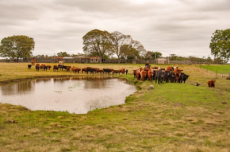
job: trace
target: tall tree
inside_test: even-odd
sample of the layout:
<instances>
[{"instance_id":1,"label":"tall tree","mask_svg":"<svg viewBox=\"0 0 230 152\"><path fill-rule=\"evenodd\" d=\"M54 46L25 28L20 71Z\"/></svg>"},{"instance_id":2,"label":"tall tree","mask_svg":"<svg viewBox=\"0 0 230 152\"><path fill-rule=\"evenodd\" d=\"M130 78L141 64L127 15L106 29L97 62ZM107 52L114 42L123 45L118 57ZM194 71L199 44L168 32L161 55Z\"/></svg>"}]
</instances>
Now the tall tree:
<instances>
[{"instance_id":1,"label":"tall tree","mask_svg":"<svg viewBox=\"0 0 230 152\"><path fill-rule=\"evenodd\" d=\"M111 52L113 51L114 47L112 43L114 39L112 35L108 32L107 31L103 31L96 29L89 31L83 38L83 43L84 45L83 50L86 54L90 54L92 52L96 52L100 58L102 59L105 54L107 55L112 53ZM101 59L100 61L101 64Z\"/></svg>"},{"instance_id":2,"label":"tall tree","mask_svg":"<svg viewBox=\"0 0 230 152\"><path fill-rule=\"evenodd\" d=\"M217 30L214 32L212 37L211 38L211 42L209 47L210 47L212 55L214 55L216 59L217 58L219 57L224 59L226 63L227 62L228 62L230 58L230 29L225 29L227 30Z\"/></svg>"},{"instance_id":3,"label":"tall tree","mask_svg":"<svg viewBox=\"0 0 230 152\"><path fill-rule=\"evenodd\" d=\"M127 45L131 46L131 47L136 49L139 53L139 54L144 55L146 52L146 50L145 50L143 45L138 41L132 39L130 35L126 35L121 33L117 31L113 32L111 34L114 38L113 42L114 48L114 53L118 56L116 57L120 58L122 54L121 49L121 48L123 45Z\"/></svg>"},{"instance_id":4,"label":"tall tree","mask_svg":"<svg viewBox=\"0 0 230 152\"><path fill-rule=\"evenodd\" d=\"M19 35L17 36L12 36L4 38L1 41L0 52L0 56L4 57L17 58L17 62L19 58L30 58L32 55L32 50L34 50L35 44L33 38L27 36Z\"/></svg>"}]
</instances>

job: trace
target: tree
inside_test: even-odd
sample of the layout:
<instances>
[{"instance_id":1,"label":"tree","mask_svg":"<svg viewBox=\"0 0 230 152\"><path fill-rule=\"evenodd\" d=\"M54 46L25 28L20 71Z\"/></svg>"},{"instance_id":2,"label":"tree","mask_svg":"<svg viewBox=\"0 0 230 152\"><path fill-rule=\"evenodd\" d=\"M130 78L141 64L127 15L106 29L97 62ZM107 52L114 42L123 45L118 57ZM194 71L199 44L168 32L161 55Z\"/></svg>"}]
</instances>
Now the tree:
<instances>
[{"instance_id":1,"label":"tree","mask_svg":"<svg viewBox=\"0 0 230 152\"><path fill-rule=\"evenodd\" d=\"M215 58L218 58L219 57L224 59L226 63L229 61L230 55L230 29L225 29L227 30L217 30L214 32L212 38L211 36L211 41L210 46L209 46L211 50L211 54L215 56Z\"/></svg>"},{"instance_id":2,"label":"tree","mask_svg":"<svg viewBox=\"0 0 230 152\"><path fill-rule=\"evenodd\" d=\"M121 54L124 59L134 59L139 57L139 51L138 51L130 45L122 45L121 48Z\"/></svg>"},{"instance_id":3,"label":"tree","mask_svg":"<svg viewBox=\"0 0 230 152\"><path fill-rule=\"evenodd\" d=\"M33 38L21 35L15 36L16 35L8 37L2 39L0 49L0 56L4 57L17 58L17 62L19 58L30 58L32 55L32 50L34 50L35 44Z\"/></svg>"},{"instance_id":4,"label":"tree","mask_svg":"<svg viewBox=\"0 0 230 152\"><path fill-rule=\"evenodd\" d=\"M71 56L66 52L60 52L56 54L58 55L56 56L61 57L66 57Z\"/></svg>"},{"instance_id":5,"label":"tree","mask_svg":"<svg viewBox=\"0 0 230 152\"><path fill-rule=\"evenodd\" d=\"M132 39L130 35L126 35L121 33L117 31L113 32L110 34L114 37L113 41L114 49L114 53L118 56L116 57L120 58L122 54L121 49L121 48L123 45L127 45L131 46L131 47L136 49L139 53L139 54L144 55L146 52L146 50L145 50L143 45L138 41Z\"/></svg>"},{"instance_id":6,"label":"tree","mask_svg":"<svg viewBox=\"0 0 230 152\"><path fill-rule=\"evenodd\" d=\"M108 32L107 31L103 31L96 29L89 31L83 38L83 43L84 45L83 50L86 54L90 54L92 52L96 52L100 58L102 59L105 54L107 55L112 53L111 52L113 51L114 47L112 43L114 39L112 35ZM101 64L101 59L100 61Z\"/></svg>"}]
</instances>

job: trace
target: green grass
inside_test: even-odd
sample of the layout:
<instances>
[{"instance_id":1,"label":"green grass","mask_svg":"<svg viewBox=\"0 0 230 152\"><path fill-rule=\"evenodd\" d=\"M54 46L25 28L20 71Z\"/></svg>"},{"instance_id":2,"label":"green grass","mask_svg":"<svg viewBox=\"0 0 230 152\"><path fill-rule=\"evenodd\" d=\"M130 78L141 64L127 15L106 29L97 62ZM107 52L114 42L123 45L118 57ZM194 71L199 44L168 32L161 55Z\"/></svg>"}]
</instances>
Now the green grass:
<instances>
[{"instance_id":1,"label":"green grass","mask_svg":"<svg viewBox=\"0 0 230 152\"><path fill-rule=\"evenodd\" d=\"M89 112L83 115L71 114L66 112L44 111L31 111L23 107L6 104L0 104L0 143L1 151L85 151L158 151L208 151L229 151L230 143L230 81L220 77L216 77L214 72L205 73L205 69L193 66L178 65L189 77L188 81L184 84L170 83L156 84L153 82L136 80L131 73L131 69L134 69L142 65L123 65L111 64L105 66L115 68L126 67L130 70L128 75L114 75L117 77L126 79L131 83L136 85L139 90L126 98L126 104L114 106L102 109L97 109ZM18 66L14 64L10 69L17 72L13 78L49 75L73 75L66 72L57 73L50 71L46 73L42 71L38 72L32 70L24 69L25 65ZM208 88L207 81L214 78L217 79L216 88ZM5 77L0 80L7 79L5 75L10 76L7 66L3 66L0 72ZM154 90L148 90L149 85L154 85ZM196 81L202 85L198 87L193 85ZM102 67L106 65L94 64L95 67ZM85 65L72 64L78 66L87 66ZM227 101L227 105L222 103Z\"/></svg>"},{"instance_id":2,"label":"green grass","mask_svg":"<svg viewBox=\"0 0 230 152\"><path fill-rule=\"evenodd\" d=\"M207 70L208 68L208 70L216 73L217 71L217 73L222 74L222 72L225 74L229 74L230 72L230 65L202 65L199 67L206 69Z\"/></svg>"}]
</instances>

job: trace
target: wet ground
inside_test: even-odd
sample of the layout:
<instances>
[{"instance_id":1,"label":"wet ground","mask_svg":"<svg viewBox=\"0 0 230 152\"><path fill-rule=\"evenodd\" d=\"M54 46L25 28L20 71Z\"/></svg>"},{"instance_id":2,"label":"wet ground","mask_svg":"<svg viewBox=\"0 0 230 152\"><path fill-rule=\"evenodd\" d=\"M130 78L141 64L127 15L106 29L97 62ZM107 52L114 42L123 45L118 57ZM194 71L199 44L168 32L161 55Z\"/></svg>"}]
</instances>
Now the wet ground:
<instances>
[{"instance_id":1,"label":"wet ground","mask_svg":"<svg viewBox=\"0 0 230 152\"><path fill-rule=\"evenodd\" d=\"M66 111L73 113L80 114L84 114L91 110L98 109L114 105L125 104L125 98L136 91L136 87L130 84L125 80L109 77L79 77L75 78L53 78L37 79L30 81L21 82L13 84L9 84L0 86L0 103L7 103L15 105L21 105L31 110L43 110Z\"/></svg>"}]
</instances>

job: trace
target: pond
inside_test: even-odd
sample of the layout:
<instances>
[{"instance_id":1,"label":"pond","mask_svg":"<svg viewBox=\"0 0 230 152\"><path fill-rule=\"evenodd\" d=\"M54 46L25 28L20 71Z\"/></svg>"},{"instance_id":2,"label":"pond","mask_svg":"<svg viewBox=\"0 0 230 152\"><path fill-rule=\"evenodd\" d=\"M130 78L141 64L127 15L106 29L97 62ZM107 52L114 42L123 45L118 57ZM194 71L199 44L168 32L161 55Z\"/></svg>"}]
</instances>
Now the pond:
<instances>
[{"instance_id":1,"label":"pond","mask_svg":"<svg viewBox=\"0 0 230 152\"><path fill-rule=\"evenodd\" d=\"M0 103L7 103L15 105L20 105L25 107L31 110L43 110L64 111L68 111L69 113L84 114L91 110L103 108L108 107L114 105L125 104L125 98L136 91L136 87L130 84L124 79L120 79L109 77L77 77L75 78L49 78L39 79L0 86Z\"/></svg>"}]
</instances>

